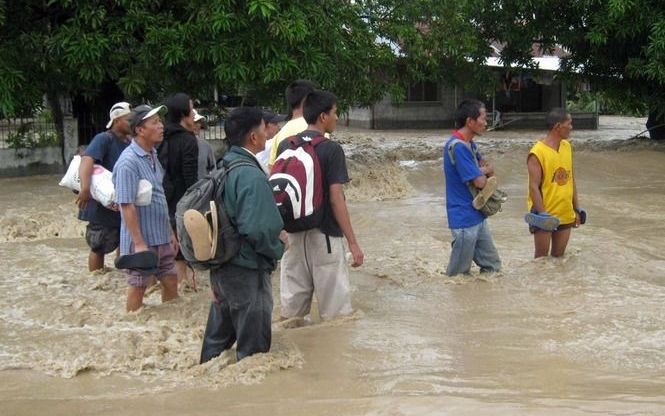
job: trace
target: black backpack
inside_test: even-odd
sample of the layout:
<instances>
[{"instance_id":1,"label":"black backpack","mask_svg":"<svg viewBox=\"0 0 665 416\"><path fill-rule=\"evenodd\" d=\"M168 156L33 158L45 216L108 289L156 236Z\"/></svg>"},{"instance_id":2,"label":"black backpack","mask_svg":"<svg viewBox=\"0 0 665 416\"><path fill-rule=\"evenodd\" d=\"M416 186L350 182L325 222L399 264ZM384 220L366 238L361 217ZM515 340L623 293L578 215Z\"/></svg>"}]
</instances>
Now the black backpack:
<instances>
[{"instance_id":1,"label":"black backpack","mask_svg":"<svg viewBox=\"0 0 665 416\"><path fill-rule=\"evenodd\" d=\"M248 161L238 160L228 163L222 159L218 162L216 170L198 181L189 188L177 204L175 216L178 237L180 244L180 250L186 260L194 267L201 269L217 268L230 260L238 253L240 246L240 239L237 229L230 221L224 205L223 196L227 174L233 169L240 166L252 166L258 169L257 165ZM217 236L213 235L212 238L216 238L216 248L208 260L199 260L195 257L192 239L185 226L184 215L187 210L195 210L199 212L210 222L215 222L218 226ZM211 204L214 204L216 213L216 221L210 217L211 213Z\"/></svg>"}]
</instances>

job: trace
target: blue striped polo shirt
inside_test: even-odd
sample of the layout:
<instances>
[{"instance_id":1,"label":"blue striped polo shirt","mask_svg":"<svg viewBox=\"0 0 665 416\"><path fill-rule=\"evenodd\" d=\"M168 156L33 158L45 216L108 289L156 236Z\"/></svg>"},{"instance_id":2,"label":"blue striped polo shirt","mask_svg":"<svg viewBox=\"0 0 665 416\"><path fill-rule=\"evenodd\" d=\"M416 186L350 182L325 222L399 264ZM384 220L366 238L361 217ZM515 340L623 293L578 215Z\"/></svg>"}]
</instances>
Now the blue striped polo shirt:
<instances>
[{"instance_id":1,"label":"blue striped polo shirt","mask_svg":"<svg viewBox=\"0 0 665 416\"><path fill-rule=\"evenodd\" d=\"M130 145L122 152L113 170L113 181L115 189L115 199L118 204L129 203L135 203L139 181L143 179L148 180L152 186L152 196L151 203L146 206L136 206L138 221L142 236L148 246L155 246L170 243L170 227L167 203L162 183L164 174L164 170L158 160L157 153L154 147L149 154L133 140ZM120 242L120 255L129 254L133 242L123 217L121 225Z\"/></svg>"}]
</instances>

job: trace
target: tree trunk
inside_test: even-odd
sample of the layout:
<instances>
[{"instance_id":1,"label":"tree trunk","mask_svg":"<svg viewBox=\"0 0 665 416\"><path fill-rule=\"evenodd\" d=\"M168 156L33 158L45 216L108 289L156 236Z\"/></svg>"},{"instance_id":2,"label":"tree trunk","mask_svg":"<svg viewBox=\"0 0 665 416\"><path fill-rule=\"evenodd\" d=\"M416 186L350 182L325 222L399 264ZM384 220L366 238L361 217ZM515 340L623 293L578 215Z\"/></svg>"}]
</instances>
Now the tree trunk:
<instances>
[{"instance_id":1,"label":"tree trunk","mask_svg":"<svg viewBox=\"0 0 665 416\"><path fill-rule=\"evenodd\" d=\"M62 165L65 170L67 169L67 163L65 155L65 147L64 124L64 118L59 96L55 91L51 90L47 92L47 101L50 108L52 112L53 118L56 128L56 133L57 133L61 148Z\"/></svg>"}]
</instances>

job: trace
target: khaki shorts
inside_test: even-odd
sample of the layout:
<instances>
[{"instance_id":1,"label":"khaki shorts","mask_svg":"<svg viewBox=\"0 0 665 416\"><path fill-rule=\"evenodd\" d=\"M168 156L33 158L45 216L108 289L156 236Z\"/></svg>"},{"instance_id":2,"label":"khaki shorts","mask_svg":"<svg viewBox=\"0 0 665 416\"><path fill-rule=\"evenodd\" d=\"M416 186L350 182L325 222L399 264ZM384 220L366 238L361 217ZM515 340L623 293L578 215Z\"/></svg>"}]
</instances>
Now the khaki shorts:
<instances>
[{"instance_id":1,"label":"khaki shorts","mask_svg":"<svg viewBox=\"0 0 665 416\"><path fill-rule=\"evenodd\" d=\"M310 312L312 295L316 294L321 319L330 319L336 316L350 314L352 310L350 298L350 290L344 245L341 237L326 236L318 228L297 233L289 233L289 248L284 254L281 264L280 286L281 316L285 318L298 317L303 317Z\"/></svg>"}]
</instances>

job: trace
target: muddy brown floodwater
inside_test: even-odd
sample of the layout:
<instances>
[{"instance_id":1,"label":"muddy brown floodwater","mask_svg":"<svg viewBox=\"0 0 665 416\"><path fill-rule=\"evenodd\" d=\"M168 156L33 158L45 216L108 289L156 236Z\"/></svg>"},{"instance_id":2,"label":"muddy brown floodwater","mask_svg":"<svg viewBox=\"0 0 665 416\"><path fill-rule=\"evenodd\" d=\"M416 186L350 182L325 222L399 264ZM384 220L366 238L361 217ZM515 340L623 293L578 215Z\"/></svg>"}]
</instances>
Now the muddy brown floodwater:
<instances>
[{"instance_id":1,"label":"muddy brown floodwater","mask_svg":"<svg viewBox=\"0 0 665 416\"><path fill-rule=\"evenodd\" d=\"M572 131L580 204L589 212L588 224L574 231L565 258L532 260L533 244L522 217L526 208L526 157L529 147L544 131L496 131L479 138L480 147L495 164L501 187L511 195L502 212L488 220L505 267L501 273L482 278L475 267L472 276L449 278L443 274L450 251L450 233L447 228L441 160L442 144L449 131L370 131L343 129L335 135L345 147L353 180L346 190L355 230L366 257L365 266L351 273L354 315L322 324L315 315L307 326L274 324L272 351L235 363L227 354L204 365L197 364L209 300L207 273L197 273L199 291L185 290L179 300L161 306L158 295L148 296L146 308L135 314L124 313L125 280L107 258L107 271L91 274L86 271L87 251L71 192L57 186L58 176L0 179L0 262L4 273L0 280L0 406L2 415L50 414L141 415L231 414L236 415L587 415L665 415L665 175L665 145L643 140L625 140L643 129L644 119L603 117L598 131ZM278 317L278 278L273 280Z\"/></svg>"}]
</instances>

